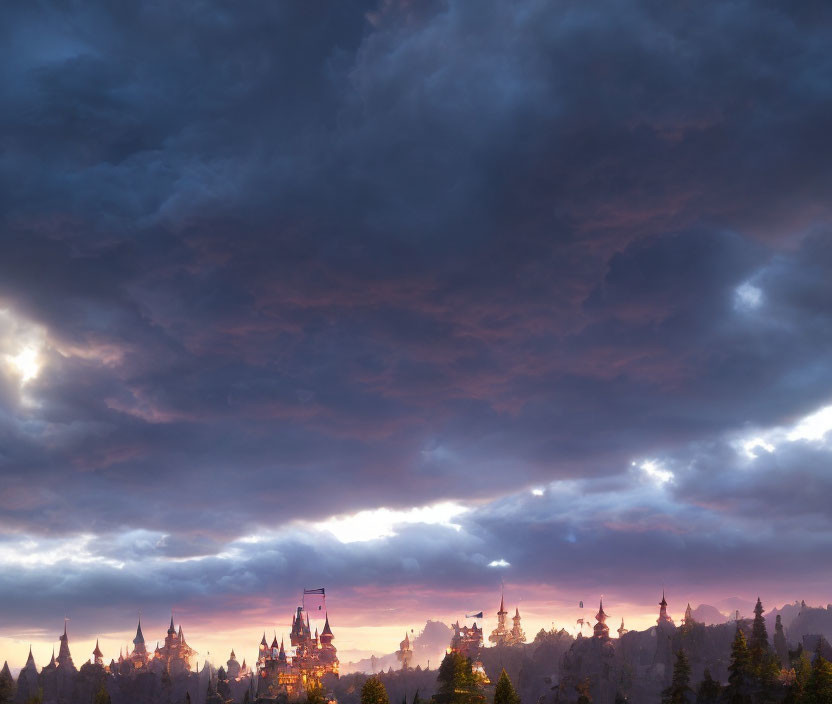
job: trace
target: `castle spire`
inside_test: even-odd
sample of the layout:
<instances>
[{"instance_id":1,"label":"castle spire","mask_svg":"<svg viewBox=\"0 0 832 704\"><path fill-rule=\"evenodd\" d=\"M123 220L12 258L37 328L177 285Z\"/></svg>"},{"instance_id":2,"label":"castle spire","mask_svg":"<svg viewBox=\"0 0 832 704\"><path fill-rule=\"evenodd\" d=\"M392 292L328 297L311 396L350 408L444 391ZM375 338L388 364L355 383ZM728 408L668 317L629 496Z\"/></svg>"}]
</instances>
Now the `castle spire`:
<instances>
[{"instance_id":1,"label":"castle spire","mask_svg":"<svg viewBox=\"0 0 832 704\"><path fill-rule=\"evenodd\" d=\"M137 646L140 644L143 645L145 643L141 627L141 617L139 617L137 628L136 636L133 640L133 644Z\"/></svg>"},{"instance_id":2,"label":"castle spire","mask_svg":"<svg viewBox=\"0 0 832 704\"><path fill-rule=\"evenodd\" d=\"M673 625L673 621L671 617L667 614L667 602L665 596L665 591L663 588L662 598L659 604L660 610L659 616L657 620L657 624L660 625L667 623L668 624Z\"/></svg>"},{"instance_id":3,"label":"castle spire","mask_svg":"<svg viewBox=\"0 0 832 704\"><path fill-rule=\"evenodd\" d=\"M322 637L324 635L333 636L333 634L328 621L328 612L325 617L325 624L323 629L321 633Z\"/></svg>"},{"instance_id":4,"label":"castle spire","mask_svg":"<svg viewBox=\"0 0 832 704\"><path fill-rule=\"evenodd\" d=\"M602 599L599 600L599 611L596 615L596 623L593 629L595 638L600 639L609 639L609 628L606 624L607 614L604 612Z\"/></svg>"}]
</instances>

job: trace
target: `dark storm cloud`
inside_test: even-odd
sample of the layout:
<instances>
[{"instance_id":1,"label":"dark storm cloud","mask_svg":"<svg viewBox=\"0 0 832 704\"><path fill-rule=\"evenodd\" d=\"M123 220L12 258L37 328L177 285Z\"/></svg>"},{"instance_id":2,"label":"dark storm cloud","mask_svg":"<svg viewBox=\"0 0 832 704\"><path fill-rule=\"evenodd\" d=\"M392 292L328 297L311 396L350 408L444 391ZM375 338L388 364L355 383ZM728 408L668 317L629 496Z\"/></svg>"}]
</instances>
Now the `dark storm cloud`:
<instances>
[{"instance_id":1,"label":"dark storm cloud","mask_svg":"<svg viewBox=\"0 0 832 704\"><path fill-rule=\"evenodd\" d=\"M229 8L211 3L13 4L0 9L0 210L0 302L15 322L0 329L0 352L13 355L24 328L45 330L42 373L23 388L5 366L0 375L0 526L8 535L85 533L120 546L132 563L216 554L237 537L299 518L465 497L485 500L554 479L581 479L590 498L604 495L591 482L633 482L631 462L642 457L686 457L708 475L707 505L737 486L735 474L708 470L712 450L741 428L785 425L832 399L829 219L832 153L826 133L832 107L829 9L822 4L731 3L681 8L653 3L291 3ZM634 506L601 529L508 510L493 528L485 515L464 535L513 536L502 552L528 579L549 579L531 557L554 540L570 565L592 550L649 568L643 541L702 560L723 537L673 490L687 480L681 471L661 508ZM160 602L240 585L257 589L268 577L240 557L153 570ZM488 568L448 569L473 546L423 554L407 541L422 574L444 575L456 585ZM338 545L315 561L331 580L360 583L339 568ZM772 474L746 500L757 512L780 491ZM360 579L383 582L400 578L356 554ZM704 530L682 543L659 529L685 518ZM732 558L751 564L760 547L738 532ZM810 563L826 532L787 558ZM78 594L105 568L78 567ZM806 459L786 453L780 472L792 476ZM207 566L219 575L203 583L186 576ZM508 555L523 535L531 535L528 554ZM108 592L133 599L125 579ZM760 295L753 303L737 292L744 284ZM151 541L117 540L144 529ZM110 555L102 542L91 543L93 555Z\"/></svg>"}]
</instances>

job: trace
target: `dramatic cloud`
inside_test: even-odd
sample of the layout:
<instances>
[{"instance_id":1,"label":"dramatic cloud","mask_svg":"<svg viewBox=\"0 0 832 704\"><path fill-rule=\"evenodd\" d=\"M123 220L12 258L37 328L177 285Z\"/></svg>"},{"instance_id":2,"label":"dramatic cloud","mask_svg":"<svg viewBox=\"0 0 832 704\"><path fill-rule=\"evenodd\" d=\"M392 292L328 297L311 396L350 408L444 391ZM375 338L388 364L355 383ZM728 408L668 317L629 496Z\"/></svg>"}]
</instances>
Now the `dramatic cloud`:
<instances>
[{"instance_id":1,"label":"dramatic cloud","mask_svg":"<svg viewBox=\"0 0 832 704\"><path fill-rule=\"evenodd\" d=\"M144 607L158 619L174 604L199 628L223 618L268 626L304 586L324 584L342 599L341 623L355 628L383 594L396 624L465 612L505 581L522 594L541 624L599 591L641 609L663 582L685 598L755 590L774 598L828 599L829 494L832 315L832 143L827 137L832 100L832 14L825 3L734 2L678 8L666 3L392 1L225 6L218 3L23 3L0 9L0 579L0 608L10 636L53 625L68 611L87 635Z\"/></svg>"}]
</instances>

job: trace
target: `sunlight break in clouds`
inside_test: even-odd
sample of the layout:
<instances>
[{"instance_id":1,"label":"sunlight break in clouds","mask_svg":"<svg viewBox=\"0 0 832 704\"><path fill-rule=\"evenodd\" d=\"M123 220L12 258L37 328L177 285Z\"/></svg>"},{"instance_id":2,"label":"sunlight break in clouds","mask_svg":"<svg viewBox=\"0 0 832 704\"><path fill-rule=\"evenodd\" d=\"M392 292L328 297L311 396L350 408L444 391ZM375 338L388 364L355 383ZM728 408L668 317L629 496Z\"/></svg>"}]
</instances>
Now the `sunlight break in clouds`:
<instances>
[{"instance_id":1,"label":"sunlight break in clouds","mask_svg":"<svg viewBox=\"0 0 832 704\"><path fill-rule=\"evenodd\" d=\"M16 377L21 387L37 377L42 367L41 352L45 344L46 333L42 327L26 322L14 316L9 309L0 309L0 351L8 371Z\"/></svg>"},{"instance_id":2,"label":"sunlight break in clouds","mask_svg":"<svg viewBox=\"0 0 832 704\"><path fill-rule=\"evenodd\" d=\"M659 463L653 460L644 460L639 466L646 476L653 480L659 485L663 485L675 478L672 472L661 467Z\"/></svg>"},{"instance_id":3,"label":"sunlight break in clouds","mask_svg":"<svg viewBox=\"0 0 832 704\"><path fill-rule=\"evenodd\" d=\"M735 290L735 305L736 309L753 310L761 305L763 297L761 289L746 281Z\"/></svg>"},{"instance_id":4,"label":"sunlight break in clouds","mask_svg":"<svg viewBox=\"0 0 832 704\"><path fill-rule=\"evenodd\" d=\"M383 508L362 511L352 515L334 517L315 527L321 530L326 530L343 543L360 542L395 536L396 525L414 524L442 525L459 531L462 527L451 522L452 518L467 511L467 508L452 502L442 502L433 505L402 510Z\"/></svg>"}]
</instances>

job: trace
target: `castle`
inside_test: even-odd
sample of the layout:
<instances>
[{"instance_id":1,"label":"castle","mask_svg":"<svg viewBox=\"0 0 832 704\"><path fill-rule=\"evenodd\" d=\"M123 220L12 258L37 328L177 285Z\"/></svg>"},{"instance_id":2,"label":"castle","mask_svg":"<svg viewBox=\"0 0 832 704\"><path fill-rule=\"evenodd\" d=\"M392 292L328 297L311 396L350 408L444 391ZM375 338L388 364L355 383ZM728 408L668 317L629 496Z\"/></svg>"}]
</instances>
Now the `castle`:
<instances>
[{"instance_id":1,"label":"castle","mask_svg":"<svg viewBox=\"0 0 832 704\"><path fill-rule=\"evenodd\" d=\"M488 640L495 645L518 645L524 643L526 639L525 634L521 626L521 618L519 612L519 608L516 608L515 614L512 618L513 625L511 629L507 629L506 620L507 612L504 607L504 599L501 594L501 601L497 616L498 621L497 626L492 632Z\"/></svg>"},{"instance_id":2,"label":"castle","mask_svg":"<svg viewBox=\"0 0 832 704\"><path fill-rule=\"evenodd\" d=\"M292 620L290 639L291 646L295 648L295 654L292 658L287 655L283 639L278 645L276 635L269 646L264 633L259 648L257 667L258 682L257 687L258 698L275 698L284 695L291 699L298 698L310 689L320 687L324 676L328 674L338 675L339 662L336 649L332 642L334 637L326 614L324 626L319 636L317 629L312 637L308 613L305 619L303 608L299 606Z\"/></svg>"}]
</instances>

